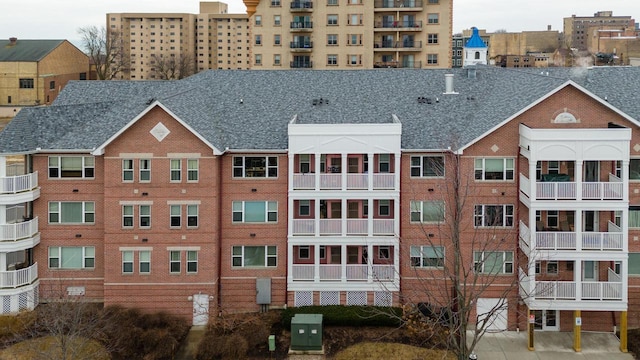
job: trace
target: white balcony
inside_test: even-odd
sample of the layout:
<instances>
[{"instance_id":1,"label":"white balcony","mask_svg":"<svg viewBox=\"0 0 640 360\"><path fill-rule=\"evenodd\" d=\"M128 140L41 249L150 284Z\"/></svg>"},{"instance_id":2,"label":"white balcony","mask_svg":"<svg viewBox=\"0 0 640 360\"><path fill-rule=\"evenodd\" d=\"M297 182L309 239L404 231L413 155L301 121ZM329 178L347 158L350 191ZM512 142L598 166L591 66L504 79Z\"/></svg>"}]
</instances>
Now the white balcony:
<instances>
[{"instance_id":1,"label":"white balcony","mask_svg":"<svg viewBox=\"0 0 640 360\"><path fill-rule=\"evenodd\" d=\"M292 227L292 235L297 236L390 236L395 235L395 221L391 219L318 219L318 232L316 232L316 219L291 219ZM346 228L343 234L343 222L346 222ZM370 221L372 225L371 233L369 230Z\"/></svg>"},{"instance_id":2,"label":"white balcony","mask_svg":"<svg viewBox=\"0 0 640 360\"><path fill-rule=\"evenodd\" d=\"M38 276L38 267L36 263L29 267L17 270L9 271L0 271L0 289L15 288L30 284L36 280Z\"/></svg>"},{"instance_id":3,"label":"white balcony","mask_svg":"<svg viewBox=\"0 0 640 360\"><path fill-rule=\"evenodd\" d=\"M38 173L36 172L30 174L5 177L0 178L0 204L14 204L24 202L33 201L39 197L38 178Z\"/></svg>"},{"instance_id":4,"label":"white balcony","mask_svg":"<svg viewBox=\"0 0 640 360\"><path fill-rule=\"evenodd\" d=\"M522 174L520 174L520 191L532 200L600 200L604 201L619 200L623 200L623 182L618 178L610 174L610 182L582 182L581 185L582 190L580 196L578 196L578 187L576 182L535 182L535 198L532 197L531 180Z\"/></svg>"},{"instance_id":5,"label":"white balcony","mask_svg":"<svg viewBox=\"0 0 640 360\"><path fill-rule=\"evenodd\" d=\"M31 220L23 222L10 224L0 224L0 242L13 242L35 236L39 232L38 221L37 217Z\"/></svg>"},{"instance_id":6,"label":"white balcony","mask_svg":"<svg viewBox=\"0 0 640 360\"><path fill-rule=\"evenodd\" d=\"M608 223L608 232L578 232L556 231L535 231L535 247L532 249L530 238L532 233L528 226L521 221L520 224L520 235L521 239L527 247L528 251L539 250L551 250L555 251L572 250L611 251L622 251L624 243L624 235L620 227L611 222Z\"/></svg>"},{"instance_id":7,"label":"white balcony","mask_svg":"<svg viewBox=\"0 0 640 360\"><path fill-rule=\"evenodd\" d=\"M343 190L343 173L323 173L319 174L311 173L295 173L293 176L293 190ZM392 173L376 173L372 174L356 173L348 173L346 176L346 182L344 189L349 190L391 190L395 189L396 174ZM319 189L316 189L316 177L319 177ZM370 179L372 181L371 188L369 183Z\"/></svg>"},{"instance_id":8,"label":"white balcony","mask_svg":"<svg viewBox=\"0 0 640 360\"><path fill-rule=\"evenodd\" d=\"M385 282L394 281L396 270L394 265L372 265L371 268L365 264L349 264L345 265L337 264L322 264L318 265L318 277L316 280L316 265L312 264L293 264L291 277L293 281L311 281L334 282Z\"/></svg>"},{"instance_id":9,"label":"white balcony","mask_svg":"<svg viewBox=\"0 0 640 360\"><path fill-rule=\"evenodd\" d=\"M600 301L611 300L622 300L622 282L580 282L580 283L565 281L539 281L535 283L534 296L536 300L602 300ZM576 292L577 285L581 287L581 297L578 299Z\"/></svg>"}]
</instances>

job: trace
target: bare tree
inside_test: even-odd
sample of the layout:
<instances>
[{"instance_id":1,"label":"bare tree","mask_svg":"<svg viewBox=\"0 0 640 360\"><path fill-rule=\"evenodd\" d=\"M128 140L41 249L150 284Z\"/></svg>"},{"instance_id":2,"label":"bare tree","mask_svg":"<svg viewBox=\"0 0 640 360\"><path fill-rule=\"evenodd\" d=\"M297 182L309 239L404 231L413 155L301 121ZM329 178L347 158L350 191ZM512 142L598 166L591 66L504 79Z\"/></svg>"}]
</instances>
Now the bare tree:
<instances>
[{"instance_id":1,"label":"bare tree","mask_svg":"<svg viewBox=\"0 0 640 360\"><path fill-rule=\"evenodd\" d=\"M477 206L471 203L480 199L475 191L473 164L463 169L461 156L450 152L444 156L446 165L446 181L442 181L440 188L428 190L440 198L440 212L436 215L431 211L432 218L425 218L425 213L412 207L412 222L421 222L419 240L402 239L403 252L410 253L412 274L405 271L403 281L412 283L403 286L409 290L400 292L401 299L410 312L402 320L413 329L420 329L419 323L427 324L423 330L433 335L428 338L455 354L458 359L466 360L494 320L514 304L508 305L509 301L517 298L518 283L516 265L518 250L512 244L518 244L515 238L515 204L510 215L507 208ZM493 303L478 314L478 303L480 299L491 299ZM429 166L438 173L445 174L445 167L438 161ZM440 328L440 332L433 332L433 327Z\"/></svg>"},{"instance_id":2,"label":"bare tree","mask_svg":"<svg viewBox=\"0 0 640 360\"><path fill-rule=\"evenodd\" d=\"M105 27L89 26L78 28L78 33L80 34L85 51L89 57L91 62L95 67L96 75L98 80L112 80L128 69L130 64L128 59L124 50L124 46L121 32L116 30L111 30L107 31Z\"/></svg>"},{"instance_id":3,"label":"bare tree","mask_svg":"<svg viewBox=\"0 0 640 360\"><path fill-rule=\"evenodd\" d=\"M193 57L188 54L179 54L177 57L174 53L164 57L165 54L153 54L152 58L155 62L154 66L155 72L160 79L167 80L181 79L195 73L195 63Z\"/></svg>"}]
</instances>

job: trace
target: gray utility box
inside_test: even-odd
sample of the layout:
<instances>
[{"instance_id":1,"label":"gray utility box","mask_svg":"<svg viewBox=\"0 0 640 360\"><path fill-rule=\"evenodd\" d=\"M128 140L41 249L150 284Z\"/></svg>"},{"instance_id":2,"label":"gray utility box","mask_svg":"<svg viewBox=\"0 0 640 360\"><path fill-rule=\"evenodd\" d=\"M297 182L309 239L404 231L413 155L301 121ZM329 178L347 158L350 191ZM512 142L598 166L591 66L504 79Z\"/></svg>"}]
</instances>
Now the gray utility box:
<instances>
[{"instance_id":1,"label":"gray utility box","mask_svg":"<svg viewBox=\"0 0 640 360\"><path fill-rule=\"evenodd\" d=\"M291 350L296 351L322 351L323 346L322 333L323 314L296 314L291 321Z\"/></svg>"}]
</instances>

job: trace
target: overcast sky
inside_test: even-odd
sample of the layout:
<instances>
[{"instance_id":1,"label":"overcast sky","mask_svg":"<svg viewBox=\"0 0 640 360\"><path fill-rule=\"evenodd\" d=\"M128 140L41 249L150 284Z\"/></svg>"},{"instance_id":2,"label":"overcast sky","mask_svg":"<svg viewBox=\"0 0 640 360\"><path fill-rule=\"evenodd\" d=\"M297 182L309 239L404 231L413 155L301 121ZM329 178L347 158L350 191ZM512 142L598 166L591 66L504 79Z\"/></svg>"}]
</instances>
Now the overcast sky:
<instances>
[{"instance_id":1,"label":"overcast sky","mask_svg":"<svg viewBox=\"0 0 640 360\"><path fill-rule=\"evenodd\" d=\"M106 13L129 12L154 12L199 13L199 0L19 0L0 0L0 39L7 39L13 36L24 39L67 39L75 43L79 37L76 30L80 27L90 25L104 26L106 22ZM525 30L546 30L548 24L554 30L562 31L562 19L573 14L580 16L592 16L596 11L611 10L617 15L631 16L640 21L640 0L538 0L534 1L514 0L454 0L454 33L474 26L492 32L498 29L505 29L510 32L517 32ZM222 0L229 4L229 13L244 13L246 9L242 0Z\"/></svg>"}]
</instances>

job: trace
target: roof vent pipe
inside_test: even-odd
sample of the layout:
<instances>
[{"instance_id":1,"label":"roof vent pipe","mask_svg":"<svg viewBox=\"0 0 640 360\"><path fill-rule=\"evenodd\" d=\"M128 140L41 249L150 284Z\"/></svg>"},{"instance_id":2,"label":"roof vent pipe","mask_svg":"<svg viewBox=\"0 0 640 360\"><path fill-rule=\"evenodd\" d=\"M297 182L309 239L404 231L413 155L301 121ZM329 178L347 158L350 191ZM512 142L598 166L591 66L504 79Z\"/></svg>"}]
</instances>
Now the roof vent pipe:
<instances>
[{"instance_id":1,"label":"roof vent pipe","mask_svg":"<svg viewBox=\"0 0 640 360\"><path fill-rule=\"evenodd\" d=\"M456 94L458 93L454 92L454 74L445 74L445 93L443 94Z\"/></svg>"},{"instance_id":2,"label":"roof vent pipe","mask_svg":"<svg viewBox=\"0 0 640 360\"><path fill-rule=\"evenodd\" d=\"M10 44L11 45L15 45L17 42L17 37L11 37L9 38Z\"/></svg>"}]
</instances>

